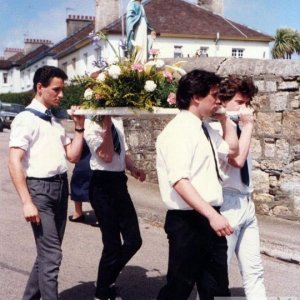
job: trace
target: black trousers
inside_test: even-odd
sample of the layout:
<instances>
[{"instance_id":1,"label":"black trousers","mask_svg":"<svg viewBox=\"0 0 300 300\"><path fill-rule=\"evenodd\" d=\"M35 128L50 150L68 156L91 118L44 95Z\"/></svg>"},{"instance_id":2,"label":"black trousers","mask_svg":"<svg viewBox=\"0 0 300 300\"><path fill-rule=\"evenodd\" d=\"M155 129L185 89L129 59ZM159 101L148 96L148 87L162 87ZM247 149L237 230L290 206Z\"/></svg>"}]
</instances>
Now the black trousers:
<instances>
[{"instance_id":1,"label":"black trousers","mask_svg":"<svg viewBox=\"0 0 300 300\"><path fill-rule=\"evenodd\" d=\"M137 215L131 199L127 189L127 178L124 172L93 171L90 187L90 202L94 210L99 223L102 234L103 250L99 265L97 283L97 287L95 296L99 298L104 298L109 296L109 288L116 280L121 271L127 263L142 245L142 241L138 223Z\"/></svg>"},{"instance_id":2,"label":"black trousers","mask_svg":"<svg viewBox=\"0 0 300 300\"><path fill-rule=\"evenodd\" d=\"M204 292L201 295L201 300L213 300L215 296L230 296L227 265L227 243L225 237L218 237L210 226L208 220L203 216L193 210L169 210L166 215L165 228L169 242L169 257L167 277L167 283L160 291L157 299L162 300L183 300L188 299L196 283L199 290ZM205 288L201 285L205 282ZM210 278L209 282L206 278Z\"/></svg>"}]
</instances>

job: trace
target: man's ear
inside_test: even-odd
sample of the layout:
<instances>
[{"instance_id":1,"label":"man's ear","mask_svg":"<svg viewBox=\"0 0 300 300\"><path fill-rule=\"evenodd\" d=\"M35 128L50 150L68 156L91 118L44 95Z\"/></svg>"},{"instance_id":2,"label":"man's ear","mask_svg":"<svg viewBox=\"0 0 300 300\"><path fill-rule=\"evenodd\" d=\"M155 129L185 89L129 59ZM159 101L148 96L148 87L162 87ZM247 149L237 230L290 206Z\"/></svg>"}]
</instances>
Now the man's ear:
<instances>
[{"instance_id":1,"label":"man's ear","mask_svg":"<svg viewBox=\"0 0 300 300\"><path fill-rule=\"evenodd\" d=\"M43 87L41 83L37 83L36 86L37 94L41 94Z\"/></svg>"},{"instance_id":2,"label":"man's ear","mask_svg":"<svg viewBox=\"0 0 300 300\"><path fill-rule=\"evenodd\" d=\"M201 97L196 95L193 95L192 99L191 97L191 105L193 103L197 105L199 105L200 101L201 101Z\"/></svg>"},{"instance_id":3,"label":"man's ear","mask_svg":"<svg viewBox=\"0 0 300 300\"><path fill-rule=\"evenodd\" d=\"M37 83L37 86L36 84L37 91L41 90L42 86L43 87L41 83Z\"/></svg>"}]
</instances>

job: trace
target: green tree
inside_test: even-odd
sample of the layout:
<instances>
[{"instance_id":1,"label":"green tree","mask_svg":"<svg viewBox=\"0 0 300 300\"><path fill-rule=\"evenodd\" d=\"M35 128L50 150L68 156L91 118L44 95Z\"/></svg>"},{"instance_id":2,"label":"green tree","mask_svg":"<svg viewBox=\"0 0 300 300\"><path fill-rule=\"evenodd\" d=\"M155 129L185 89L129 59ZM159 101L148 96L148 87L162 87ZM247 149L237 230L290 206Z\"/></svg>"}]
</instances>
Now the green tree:
<instances>
[{"instance_id":1,"label":"green tree","mask_svg":"<svg viewBox=\"0 0 300 300\"><path fill-rule=\"evenodd\" d=\"M276 31L274 47L272 49L272 57L276 59L291 59L293 53L295 53L300 54L300 36L298 32L290 28L281 28Z\"/></svg>"}]
</instances>

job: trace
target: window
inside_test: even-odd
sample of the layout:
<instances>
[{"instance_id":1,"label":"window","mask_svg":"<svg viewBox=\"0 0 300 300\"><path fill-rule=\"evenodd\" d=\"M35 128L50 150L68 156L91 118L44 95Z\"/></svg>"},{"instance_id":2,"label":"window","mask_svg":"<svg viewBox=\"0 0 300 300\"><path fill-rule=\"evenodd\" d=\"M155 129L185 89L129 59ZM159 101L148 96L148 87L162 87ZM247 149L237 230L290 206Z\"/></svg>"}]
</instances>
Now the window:
<instances>
[{"instance_id":1,"label":"window","mask_svg":"<svg viewBox=\"0 0 300 300\"><path fill-rule=\"evenodd\" d=\"M31 71L29 68L27 71L26 86L29 87L31 86Z\"/></svg>"},{"instance_id":2,"label":"window","mask_svg":"<svg viewBox=\"0 0 300 300\"><path fill-rule=\"evenodd\" d=\"M67 72L67 62L64 62L62 65L62 69L66 74Z\"/></svg>"},{"instance_id":3,"label":"window","mask_svg":"<svg viewBox=\"0 0 300 300\"><path fill-rule=\"evenodd\" d=\"M76 58L72 58L72 64L73 70L76 70Z\"/></svg>"},{"instance_id":4,"label":"window","mask_svg":"<svg viewBox=\"0 0 300 300\"><path fill-rule=\"evenodd\" d=\"M176 45L174 47L174 58L181 57L183 57L182 48L184 46Z\"/></svg>"},{"instance_id":5,"label":"window","mask_svg":"<svg viewBox=\"0 0 300 300\"><path fill-rule=\"evenodd\" d=\"M244 49L238 48L233 48L232 51L232 57L243 58L244 54Z\"/></svg>"},{"instance_id":6,"label":"window","mask_svg":"<svg viewBox=\"0 0 300 300\"><path fill-rule=\"evenodd\" d=\"M84 53L83 56L84 63L87 68L88 62L88 53Z\"/></svg>"},{"instance_id":7,"label":"window","mask_svg":"<svg viewBox=\"0 0 300 300\"><path fill-rule=\"evenodd\" d=\"M203 57L208 57L208 51L209 47L200 47L200 48L197 52L198 56Z\"/></svg>"},{"instance_id":8,"label":"window","mask_svg":"<svg viewBox=\"0 0 300 300\"><path fill-rule=\"evenodd\" d=\"M95 53L96 61L100 61L102 57L102 47L100 46L96 48L95 49Z\"/></svg>"},{"instance_id":9,"label":"window","mask_svg":"<svg viewBox=\"0 0 300 300\"><path fill-rule=\"evenodd\" d=\"M3 83L6 84L8 83L8 73L3 73Z\"/></svg>"}]
</instances>

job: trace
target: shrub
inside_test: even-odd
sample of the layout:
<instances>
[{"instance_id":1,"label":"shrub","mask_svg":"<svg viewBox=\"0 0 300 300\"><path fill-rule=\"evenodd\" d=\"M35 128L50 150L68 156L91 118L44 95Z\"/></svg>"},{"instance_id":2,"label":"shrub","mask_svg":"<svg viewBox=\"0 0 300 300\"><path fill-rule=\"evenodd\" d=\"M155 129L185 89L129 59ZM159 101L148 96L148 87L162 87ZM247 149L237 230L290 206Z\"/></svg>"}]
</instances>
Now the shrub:
<instances>
[{"instance_id":1,"label":"shrub","mask_svg":"<svg viewBox=\"0 0 300 300\"><path fill-rule=\"evenodd\" d=\"M31 101L34 95L33 91L27 91L29 92L16 93L12 93L0 94L0 101L4 102L20 104L27 106Z\"/></svg>"}]
</instances>

